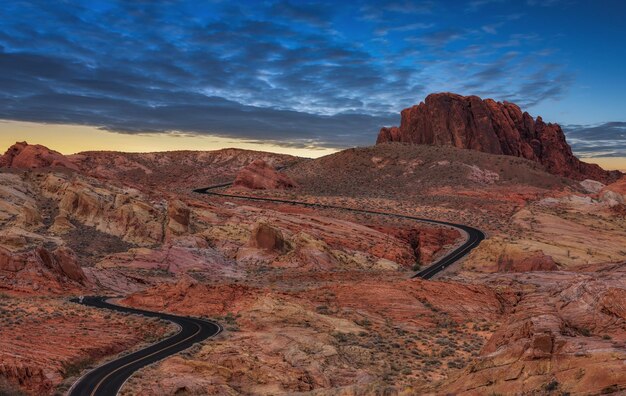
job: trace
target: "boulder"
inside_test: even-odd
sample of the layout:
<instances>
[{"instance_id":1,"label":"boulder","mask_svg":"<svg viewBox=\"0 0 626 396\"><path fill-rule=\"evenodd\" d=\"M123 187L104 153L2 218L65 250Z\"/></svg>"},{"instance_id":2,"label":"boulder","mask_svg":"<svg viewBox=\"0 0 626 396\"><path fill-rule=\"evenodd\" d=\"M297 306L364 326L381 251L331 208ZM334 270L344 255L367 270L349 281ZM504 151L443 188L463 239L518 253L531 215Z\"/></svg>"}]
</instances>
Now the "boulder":
<instances>
[{"instance_id":1,"label":"boulder","mask_svg":"<svg viewBox=\"0 0 626 396\"><path fill-rule=\"evenodd\" d=\"M233 184L234 186L252 189L259 189L263 190L268 189L283 189L295 187L296 185L289 177L284 174L280 173L273 167L269 165L264 161L259 159L254 161L239 172Z\"/></svg>"},{"instance_id":2,"label":"boulder","mask_svg":"<svg viewBox=\"0 0 626 396\"><path fill-rule=\"evenodd\" d=\"M594 194L599 192L605 187L606 187L604 184L594 180L586 179L582 181L581 180L580 184L587 193Z\"/></svg>"},{"instance_id":3,"label":"boulder","mask_svg":"<svg viewBox=\"0 0 626 396\"><path fill-rule=\"evenodd\" d=\"M288 245L283 236L282 232L278 229L266 223L261 222L255 224L250 237L249 245L252 247L269 251L280 252L287 251Z\"/></svg>"},{"instance_id":4,"label":"boulder","mask_svg":"<svg viewBox=\"0 0 626 396\"><path fill-rule=\"evenodd\" d=\"M186 234L189 230L190 224L191 210L185 203L180 200L172 200L168 202L168 228L173 234L178 235Z\"/></svg>"}]
</instances>

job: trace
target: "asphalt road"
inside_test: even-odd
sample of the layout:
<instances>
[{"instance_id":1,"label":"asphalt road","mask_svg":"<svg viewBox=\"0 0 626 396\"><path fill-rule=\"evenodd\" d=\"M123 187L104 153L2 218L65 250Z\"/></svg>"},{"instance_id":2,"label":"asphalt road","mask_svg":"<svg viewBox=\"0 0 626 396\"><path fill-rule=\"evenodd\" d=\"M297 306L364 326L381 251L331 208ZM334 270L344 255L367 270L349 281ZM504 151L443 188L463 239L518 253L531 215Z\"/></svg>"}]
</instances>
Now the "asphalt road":
<instances>
[{"instance_id":1,"label":"asphalt road","mask_svg":"<svg viewBox=\"0 0 626 396\"><path fill-rule=\"evenodd\" d=\"M105 297L86 297L81 303L85 305L152 317L156 317L170 321L180 326L180 331L174 335L153 345L100 366L81 377L68 392L68 396L94 396L115 395L130 376L139 369L190 347L196 343L219 334L222 330L219 324L195 318L185 317L118 306L107 302ZM239 199L287 204L328 209L335 209L358 213L378 215L412 220L427 223L443 225L457 229L467 236L466 241L461 245L431 265L412 276L429 279L465 256L485 238L484 233L478 229L465 225L391 213L296 201L257 197L247 197L216 192L213 190L229 186L233 183L223 183L221 184L194 190L197 193ZM77 299L72 300L78 303Z\"/></svg>"},{"instance_id":2,"label":"asphalt road","mask_svg":"<svg viewBox=\"0 0 626 396\"><path fill-rule=\"evenodd\" d=\"M248 197L237 195L221 193L213 190L229 186L233 183L224 183L194 190L197 193L239 199L287 204L329 209L335 209L358 213L379 215L389 217L407 219L427 223L442 225L457 229L463 234L467 236L466 241L461 245L431 265L412 276L426 279L430 279L434 276L465 256L485 239L485 235L481 230L466 225L398 214L392 213L350 208L332 205L317 204L304 202L279 199L256 197Z\"/></svg>"},{"instance_id":3,"label":"asphalt road","mask_svg":"<svg viewBox=\"0 0 626 396\"><path fill-rule=\"evenodd\" d=\"M147 365L151 364L171 355L184 350L201 341L219 334L223 330L219 324L195 318L179 316L124 307L105 302L106 297L84 297L82 304L93 307L108 309L151 317L157 317L177 324L180 329L178 333L146 348L109 362L92 370L79 379L68 392L68 396L115 396L124 383L134 372ZM79 303L78 299L72 299L73 302Z\"/></svg>"}]
</instances>

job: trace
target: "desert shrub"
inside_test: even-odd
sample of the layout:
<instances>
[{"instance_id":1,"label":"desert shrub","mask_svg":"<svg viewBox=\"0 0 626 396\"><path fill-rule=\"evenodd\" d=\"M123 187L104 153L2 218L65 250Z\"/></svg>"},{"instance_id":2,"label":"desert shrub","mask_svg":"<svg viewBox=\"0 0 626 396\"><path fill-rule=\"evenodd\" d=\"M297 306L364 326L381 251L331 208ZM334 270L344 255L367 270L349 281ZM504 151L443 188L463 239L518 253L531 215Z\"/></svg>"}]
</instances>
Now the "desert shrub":
<instances>
[{"instance_id":1,"label":"desert shrub","mask_svg":"<svg viewBox=\"0 0 626 396\"><path fill-rule=\"evenodd\" d=\"M447 317L443 317L438 319L436 324L438 328L453 328L457 326L457 323L453 320Z\"/></svg>"},{"instance_id":2,"label":"desert shrub","mask_svg":"<svg viewBox=\"0 0 626 396\"><path fill-rule=\"evenodd\" d=\"M618 392L620 390L618 385L617 384L613 384L613 385L608 386L603 389L602 388L601 394L609 394Z\"/></svg>"},{"instance_id":3,"label":"desert shrub","mask_svg":"<svg viewBox=\"0 0 626 396\"><path fill-rule=\"evenodd\" d=\"M348 343L350 340L351 339L350 334L346 333L338 332L333 332L332 335L338 343Z\"/></svg>"},{"instance_id":4,"label":"desert shrub","mask_svg":"<svg viewBox=\"0 0 626 396\"><path fill-rule=\"evenodd\" d=\"M316 312L320 313L321 314L329 314L329 310L328 306L324 305L321 305L316 307Z\"/></svg>"},{"instance_id":5,"label":"desert shrub","mask_svg":"<svg viewBox=\"0 0 626 396\"><path fill-rule=\"evenodd\" d=\"M22 396L26 394L17 389L4 378L0 376L0 395L13 396Z\"/></svg>"},{"instance_id":6,"label":"desert shrub","mask_svg":"<svg viewBox=\"0 0 626 396\"><path fill-rule=\"evenodd\" d=\"M78 360L71 362L63 364L64 378L72 377L77 376L92 363L92 358L83 358Z\"/></svg>"},{"instance_id":7,"label":"desert shrub","mask_svg":"<svg viewBox=\"0 0 626 396\"><path fill-rule=\"evenodd\" d=\"M552 391L556 390L559 386L559 383L555 380L553 378L553 380L548 383L549 384L544 385L544 389L549 392Z\"/></svg>"},{"instance_id":8,"label":"desert shrub","mask_svg":"<svg viewBox=\"0 0 626 396\"><path fill-rule=\"evenodd\" d=\"M452 348L446 347L440 352L440 356L443 357L453 356L454 355L454 351Z\"/></svg>"},{"instance_id":9,"label":"desert shrub","mask_svg":"<svg viewBox=\"0 0 626 396\"><path fill-rule=\"evenodd\" d=\"M227 324L231 324L231 325L236 323L236 317L230 312L229 312L224 316L224 320Z\"/></svg>"},{"instance_id":10,"label":"desert shrub","mask_svg":"<svg viewBox=\"0 0 626 396\"><path fill-rule=\"evenodd\" d=\"M456 359L451 361L450 361L447 363L448 367L455 369L459 369L464 367L465 365L465 364L464 360L460 359Z\"/></svg>"}]
</instances>

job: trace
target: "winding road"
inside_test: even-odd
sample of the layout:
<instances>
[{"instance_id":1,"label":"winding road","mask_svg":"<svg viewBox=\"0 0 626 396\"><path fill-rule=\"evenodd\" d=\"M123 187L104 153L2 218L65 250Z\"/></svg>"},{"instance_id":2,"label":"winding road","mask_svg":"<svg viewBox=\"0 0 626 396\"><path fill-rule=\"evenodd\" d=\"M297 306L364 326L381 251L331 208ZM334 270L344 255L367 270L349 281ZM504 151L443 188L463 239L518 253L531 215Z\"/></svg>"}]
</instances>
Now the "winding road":
<instances>
[{"instance_id":1,"label":"winding road","mask_svg":"<svg viewBox=\"0 0 626 396\"><path fill-rule=\"evenodd\" d=\"M77 380L68 392L68 396L93 396L116 395L129 377L139 369L190 347L196 343L215 336L222 331L221 326L216 323L200 319L148 311L120 306L107 302L105 297L87 297L80 301L76 298L71 301L93 307L108 309L167 320L178 325L179 331L174 335L148 347L104 364L90 371ZM481 230L465 225L391 213L298 201L257 197L251 197L215 192L216 189L230 186L232 183L221 184L194 190L195 193L205 194L238 199L295 205L318 208L331 209L405 219L446 226L459 230L466 238L465 242L430 266L413 275L420 278L429 279L465 256L485 238L485 234Z\"/></svg>"},{"instance_id":2,"label":"winding road","mask_svg":"<svg viewBox=\"0 0 626 396\"><path fill-rule=\"evenodd\" d=\"M104 364L90 371L77 380L68 392L69 396L106 396L116 395L127 379L137 370L190 347L196 343L215 336L222 331L222 327L216 323L200 319L148 311L120 306L107 302L105 297L86 297L80 302L77 298L71 301L89 306L151 317L155 317L169 321L178 325L179 331L174 335L148 347Z\"/></svg>"},{"instance_id":3,"label":"winding road","mask_svg":"<svg viewBox=\"0 0 626 396\"><path fill-rule=\"evenodd\" d=\"M479 229L465 225L399 214L338 206L297 201L269 198L245 196L215 192L216 189L230 186L233 183L224 183L194 190L195 193L212 195L237 199L287 204L326 209L333 209L365 214L371 214L395 218L406 219L426 223L441 225L456 229L466 236L465 242L443 257L426 268L413 275L414 278L417 277L425 279L430 279L440 272L465 256L473 249L479 245L481 241L485 239L485 234Z\"/></svg>"}]
</instances>

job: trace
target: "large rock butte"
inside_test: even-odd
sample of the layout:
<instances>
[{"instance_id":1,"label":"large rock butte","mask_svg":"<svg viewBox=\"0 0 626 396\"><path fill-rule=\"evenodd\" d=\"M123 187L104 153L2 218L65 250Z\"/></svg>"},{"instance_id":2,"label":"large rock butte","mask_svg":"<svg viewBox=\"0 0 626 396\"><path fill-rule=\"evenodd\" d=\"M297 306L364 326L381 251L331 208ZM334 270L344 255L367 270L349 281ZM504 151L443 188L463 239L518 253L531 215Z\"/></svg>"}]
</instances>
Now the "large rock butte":
<instances>
[{"instance_id":1,"label":"large rock butte","mask_svg":"<svg viewBox=\"0 0 626 396\"><path fill-rule=\"evenodd\" d=\"M578 180L591 179L607 183L618 179L622 174L618 171L606 171L597 165L585 163L574 156L559 124L545 123L540 116L535 119L526 112L522 112L518 105L508 102L500 102L490 99L482 99L476 96L463 96L451 93L437 93L429 95L421 104L402 110L400 127L382 128L377 139L377 144L391 142L450 146L481 151L488 153L521 157L541 163L549 172Z\"/></svg>"}]
</instances>

